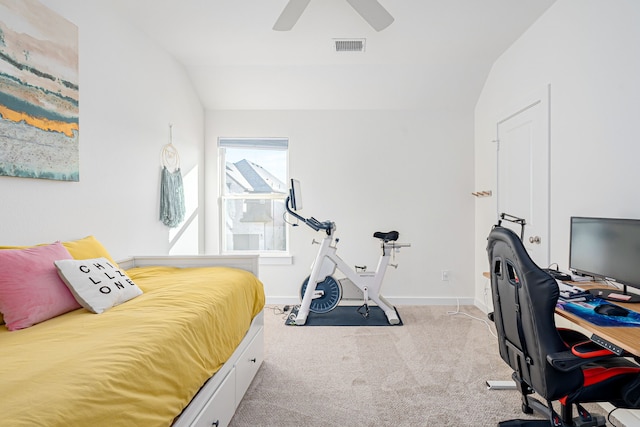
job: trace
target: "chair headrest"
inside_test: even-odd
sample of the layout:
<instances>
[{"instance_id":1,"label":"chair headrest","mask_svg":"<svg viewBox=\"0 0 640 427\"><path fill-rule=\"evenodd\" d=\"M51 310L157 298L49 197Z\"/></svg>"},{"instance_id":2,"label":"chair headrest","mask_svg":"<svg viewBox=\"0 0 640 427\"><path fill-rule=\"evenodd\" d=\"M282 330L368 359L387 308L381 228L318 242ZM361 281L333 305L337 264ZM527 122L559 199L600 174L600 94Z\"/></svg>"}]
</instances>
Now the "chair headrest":
<instances>
[{"instance_id":1,"label":"chair headrest","mask_svg":"<svg viewBox=\"0 0 640 427\"><path fill-rule=\"evenodd\" d=\"M554 298L558 290L555 280L547 273L540 268L531 258L519 237L513 230L500 226L495 226L490 233L488 239L488 252L490 264L492 263L492 258L498 254L509 259L517 264L517 269L524 280L525 276L531 285L535 284L537 288L543 282L548 281L550 294L549 297ZM499 245L500 242L505 245Z\"/></svg>"}]
</instances>

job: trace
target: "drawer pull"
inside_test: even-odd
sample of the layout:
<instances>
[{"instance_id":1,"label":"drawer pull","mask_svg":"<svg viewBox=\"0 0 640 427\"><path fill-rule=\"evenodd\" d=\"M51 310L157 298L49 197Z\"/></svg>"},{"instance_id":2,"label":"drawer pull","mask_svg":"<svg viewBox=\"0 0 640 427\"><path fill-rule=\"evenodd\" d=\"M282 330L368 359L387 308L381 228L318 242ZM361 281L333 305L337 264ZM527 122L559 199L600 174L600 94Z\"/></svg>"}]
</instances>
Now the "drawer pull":
<instances>
[{"instance_id":1,"label":"drawer pull","mask_svg":"<svg viewBox=\"0 0 640 427\"><path fill-rule=\"evenodd\" d=\"M214 421L211 425L214 427L218 427L219 425L219 420L215 420L217 421Z\"/></svg>"},{"instance_id":2,"label":"drawer pull","mask_svg":"<svg viewBox=\"0 0 640 427\"><path fill-rule=\"evenodd\" d=\"M255 363L256 363L257 359L255 358L253 358L248 361Z\"/></svg>"}]
</instances>

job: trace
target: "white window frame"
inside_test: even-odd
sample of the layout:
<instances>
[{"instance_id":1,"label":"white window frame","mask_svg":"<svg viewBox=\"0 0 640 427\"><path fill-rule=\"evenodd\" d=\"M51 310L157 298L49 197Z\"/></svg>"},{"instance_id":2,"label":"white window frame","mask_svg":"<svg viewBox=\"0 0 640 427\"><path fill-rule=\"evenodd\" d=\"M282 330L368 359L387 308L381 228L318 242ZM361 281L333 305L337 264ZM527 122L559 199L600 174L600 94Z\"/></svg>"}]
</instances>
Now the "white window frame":
<instances>
[{"instance_id":1,"label":"white window frame","mask_svg":"<svg viewBox=\"0 0 640 427\"><path fill-rule=\"evenodd\" d=\"M284 223L285 237L285 250L227 250L227 238L225 205L228 200L281 200L284 206L288 195L289 167L288 138L284 137L276 138L241 138L219 137L218 142L219 173L218 208L220 223L219 243L220 253L225 254L259 254L262 260L265 256L274 258L271 263L279 264L277 257L289 257L289 227ZM245 193L239 194L228 194L225 187L226 179L226 152L227 148L260 149L285 151L286 175L284 184L285 188L282 193L265 193L249 194Z\"/></svg>"}]
</instances>

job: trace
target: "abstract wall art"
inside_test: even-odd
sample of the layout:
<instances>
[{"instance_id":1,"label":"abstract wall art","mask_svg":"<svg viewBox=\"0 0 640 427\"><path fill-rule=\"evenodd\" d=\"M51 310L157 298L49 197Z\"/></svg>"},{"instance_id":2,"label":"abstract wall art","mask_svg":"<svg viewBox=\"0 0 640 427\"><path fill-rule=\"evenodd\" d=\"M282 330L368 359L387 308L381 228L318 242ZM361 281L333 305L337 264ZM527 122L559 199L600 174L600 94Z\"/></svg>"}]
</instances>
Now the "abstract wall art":
<instances>
[{"instance_id":1,"label":"abstract wall art","mask_svg":"<svg viewBox=\"0 0 640 427\"><path fill-rule=\"evenodd\" d=\"M78 27L35 0L0 0L0 175L68 181L79 181L79 88L78 65Z\"/></svg>"}]
</instances>

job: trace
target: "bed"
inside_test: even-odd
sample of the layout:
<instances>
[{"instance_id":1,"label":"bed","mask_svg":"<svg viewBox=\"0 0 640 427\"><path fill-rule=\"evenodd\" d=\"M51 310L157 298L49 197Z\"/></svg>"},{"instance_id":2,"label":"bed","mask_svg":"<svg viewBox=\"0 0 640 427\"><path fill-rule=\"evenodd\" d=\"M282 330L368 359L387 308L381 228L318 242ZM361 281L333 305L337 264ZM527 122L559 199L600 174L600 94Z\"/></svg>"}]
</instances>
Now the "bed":
<instances>
[{"instance_id":1,"label":"bed","mask_svg":"<svg viewBox=\"0 0 640 427\"><path fill-rule=\"evenodd\" d=\"M264 290L258 276L257 256L211 256L169 257L134 257L118 262L119 266L142 291L141 295L99 314L92 313L81 307L27 328L12 331L0 326L0 382L4 395L0 401L0 426L205 426L227 426L263 359L263 324Z\"/></svg>"}]
</instances>

